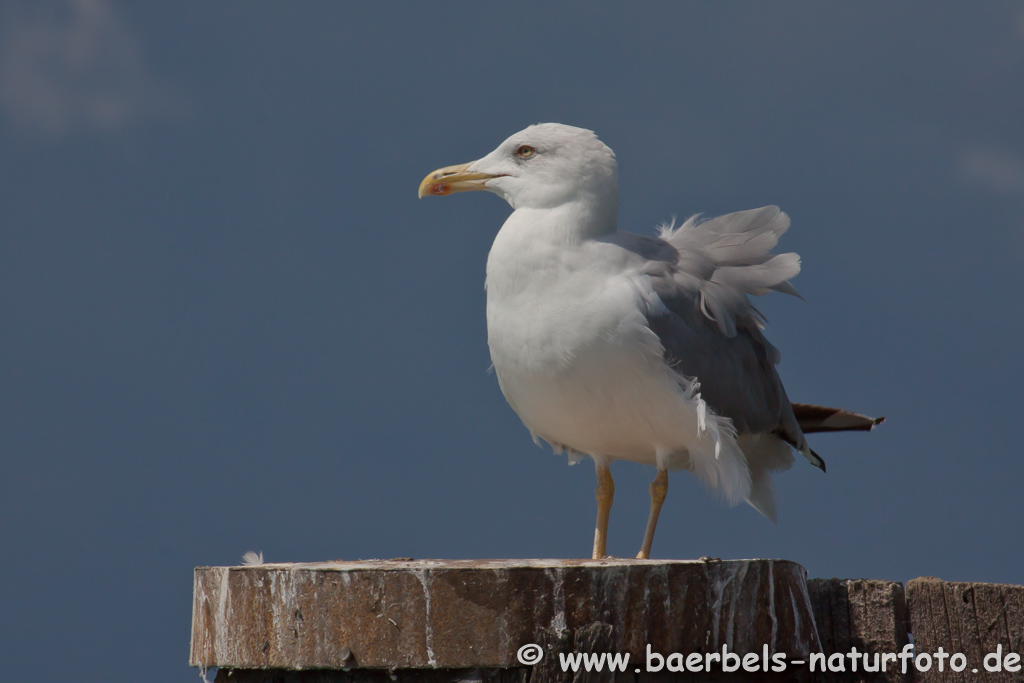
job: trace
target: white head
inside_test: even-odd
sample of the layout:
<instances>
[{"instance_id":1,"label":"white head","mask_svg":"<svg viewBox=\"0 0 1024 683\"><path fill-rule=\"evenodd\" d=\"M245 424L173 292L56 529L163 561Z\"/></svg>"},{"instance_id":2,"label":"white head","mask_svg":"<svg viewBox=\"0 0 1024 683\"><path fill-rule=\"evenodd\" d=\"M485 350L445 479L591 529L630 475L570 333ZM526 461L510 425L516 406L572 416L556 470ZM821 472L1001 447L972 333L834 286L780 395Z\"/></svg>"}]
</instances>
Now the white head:
<instances>
[{"instance_id":1,"label":"white head","mask_svg":"<svg viewBox=\"0 0 1024 683\"><path fill-rule=\"evenodd\" d=\"M419 196L448 194L461 191L488 190L500 195L515 209L548 209L571 203L580 203L614 217L618 208L617 163L613 151L600 141L592 131L556 123L546 123L531 126L511 136L488 155L471 163L439 169L428 175L420 185Z\"/></svg>"}]
</instances>

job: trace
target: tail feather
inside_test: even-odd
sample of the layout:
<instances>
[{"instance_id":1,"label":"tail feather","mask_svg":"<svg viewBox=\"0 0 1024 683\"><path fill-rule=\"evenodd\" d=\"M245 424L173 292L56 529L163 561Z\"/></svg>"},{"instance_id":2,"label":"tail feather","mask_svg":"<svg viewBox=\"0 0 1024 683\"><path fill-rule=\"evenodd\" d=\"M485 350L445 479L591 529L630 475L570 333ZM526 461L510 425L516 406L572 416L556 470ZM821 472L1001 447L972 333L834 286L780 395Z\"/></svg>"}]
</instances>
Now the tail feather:
<instances>
[{"instance_id":1,"label":"tail feather","mask_svg":"<svg viewBox=\"0 0 1024 683\"><path fill-rule=\"evenodd\" d=\"M801 429L805 433L844 431L870 431L876 426L884 422L885 417L875 418L840 409L807 404L793 403L792 406L794 414Z\"/></svg>"},{"instance_id":2,"label":"tail feather","mask_svg":"<svg viewBox=\"0 0 1024 683\"><path fill-rule=\"evenodd\" d=\"M792 403L792 407L794 415L801 430L804 434L820 432L849 431L870 431L876 426L884 422L885 417L874 418L840 409L806 404ZM806 459L824 472L826 468L824 460L804 442L799 445L793 435L786 435L781 432L776 432L777 435L803 454Z\"/></svg>"}]
</instances>

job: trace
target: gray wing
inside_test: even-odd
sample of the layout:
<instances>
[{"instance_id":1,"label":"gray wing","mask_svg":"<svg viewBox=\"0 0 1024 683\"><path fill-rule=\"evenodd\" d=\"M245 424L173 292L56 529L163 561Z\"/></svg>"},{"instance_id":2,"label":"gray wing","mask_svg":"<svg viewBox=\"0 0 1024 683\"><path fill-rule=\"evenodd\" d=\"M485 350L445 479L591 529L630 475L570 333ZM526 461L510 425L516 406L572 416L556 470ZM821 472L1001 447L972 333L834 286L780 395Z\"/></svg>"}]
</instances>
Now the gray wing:
<instances>
[{"instance_id":1,"label":"gray wing","mask_svg":"<svg viewBox=\"0 0 1024 683\"><path fill-rule=\"evenodd\" d=\"M764 320L748 300L748 295L761 295L773 290L799 296L788 281L801 270L797 254L770 254L789 224L788 216L775 206L735 213L705 221L693 217L677 228L663 228L660 240L650 240L644 247L624 245L646 257L645 272L658 299L648 304L646 314L649 326L661 340L667 361L681 374L698 380L702 397L717 414L730 417L740 434L774 433L801 451L816 467L824 464L810 452L775 367L780 355L762 334Z\"/></svg>"}]
</instances>

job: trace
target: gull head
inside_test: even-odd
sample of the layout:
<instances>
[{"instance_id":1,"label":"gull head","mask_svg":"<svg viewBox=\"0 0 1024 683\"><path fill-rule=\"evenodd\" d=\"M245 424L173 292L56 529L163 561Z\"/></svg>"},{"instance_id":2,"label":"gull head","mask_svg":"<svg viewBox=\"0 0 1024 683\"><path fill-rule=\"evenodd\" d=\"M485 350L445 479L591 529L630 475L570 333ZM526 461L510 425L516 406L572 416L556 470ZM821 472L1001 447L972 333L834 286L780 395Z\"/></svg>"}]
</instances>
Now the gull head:
<instances>
[{"instance_id":1,"label":"gull head","mask_svg":"<svg viewBox=\"0 0 1024 683\"><path fill-rule=\"evenodd\" d=\"M545 123L531 126L511 136L489 154L473 162L438 169L427 175L419 187L419 196L450 194L456 192L487 190L501 196L515 209L549 209L575 202L595 204L614 215L618 207L617 165L614 153L592 131L556 123Z\"/></svg>"}]
</instances>

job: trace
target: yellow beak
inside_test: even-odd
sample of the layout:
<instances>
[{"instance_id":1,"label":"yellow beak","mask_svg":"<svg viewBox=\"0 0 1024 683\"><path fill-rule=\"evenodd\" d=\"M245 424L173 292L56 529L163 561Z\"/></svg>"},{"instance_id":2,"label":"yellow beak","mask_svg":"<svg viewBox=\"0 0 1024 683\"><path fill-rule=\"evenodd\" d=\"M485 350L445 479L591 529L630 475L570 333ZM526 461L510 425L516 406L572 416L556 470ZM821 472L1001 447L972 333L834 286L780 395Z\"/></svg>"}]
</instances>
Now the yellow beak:
<instances>
[{"instance_id":1,"label":"yellow beak","mask_svg":"<svg viewBox=\"0 0 1024 683\"><path fill-rule=\"evenodd\" d=\"M485 184L487 180L500 176L484 173L465 171L473 162L451 166L438 169L427 175L419 186L418 193L419 198L429 195L445 196L452 193L481 190L487 189Z\"/></svg>"}]
</instances>

